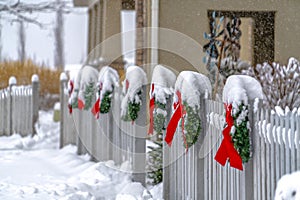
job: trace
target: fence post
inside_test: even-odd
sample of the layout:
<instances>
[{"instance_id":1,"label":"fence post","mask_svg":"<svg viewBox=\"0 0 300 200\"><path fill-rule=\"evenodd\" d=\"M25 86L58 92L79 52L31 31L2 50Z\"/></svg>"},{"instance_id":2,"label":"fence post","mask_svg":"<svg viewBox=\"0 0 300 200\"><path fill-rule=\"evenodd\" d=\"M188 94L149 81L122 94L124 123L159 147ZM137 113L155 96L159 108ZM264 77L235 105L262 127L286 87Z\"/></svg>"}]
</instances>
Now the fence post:
<instances>
[{"instance_id":1,"label":"fence post","mask_svg":"<svg viewBox=\"0 0 300 200\"><path fill-rule=\"evenodd\" d=\"M254 102L252 99L249 103L249 109L248 107L249 113L249 119L251 130L249 134L250 138L251 145L252 145L251 149L252 153L252 157L249 161L249 162L244 165L245 172L245 184L243 189L245 193L245 198L246 200L250 200L255 199L254 194L254 179L253 166L254 168L253 161L255 155L256 157L255 152L255 140L256 136L255 119L254 106Z\"/></svg>"},{"instance_id":2,"label":"fence post","mask_svg":"<svg viewBox=\"0 0 300 200\"><path fill-rule=\"evenodd\" d=\"M35 124L38 120L39 116L39 79L38 75L34 74L31 79L32 83L32 116L32 135L35 135L36 133Z\"/></svg>"},{"instance_id":3,"label":"fence post","mask_svg":"<svg viewBox=\"0 0 300 200\"><path fill-rule=\"evenodd\" d=\"M197 166L197 171L196 169L197 174L195 178L196 189L195 194L198 200L199 199L204 199L205 187L206 182L205 181L204 176L205 178L204 173L206 173L204 170L204 165L205 161L204 157L202 158L198 155L200 151L203 146L204 139L207 133L206 128L207 122L207 118L206 101L209 97L208 95L208 91L206 91L206 93L200 95L200 111L201 127L201 131L199 136L198 141L195 145L196 154L194 159L196 160Z\"/></svg>"},{"instance_id":4,"label":"fence post","mask_svg":"<svg viewBox=\"0 0 300 200\"><path fill-rule=\"evenodd\" d=\"M164 140L166 132L166 130L165 129L164 134L162 139L163 145L163 199L167 200L170 199L170 167L173 163L170 162L170 149L166 142ZM172 112L172 107L173 95L170 95L167 101L166 108L167 113L165 125L167 126L171 118Z\"/></svg>"},{"instance_id":5,"label":"fence post","mask_svg":"<svg viewBox=\"0 0 300 200\"><path fill-rule=\"evenodd\" d=\"M65 107L66 106L68 105L65 105L65 95L64 93L67 82L67 76L63 71L60 75L60 142L59 147L62 148L64 144L64 129L65 121L64 117Z\"/></svg>"},{"instance_id":6,"label":"fence post","mask_svg":"<svg viewBox=\"0 0 300 200\"><path fill-rule=\"evenodd\" d=\"M8 93L9 99L9 112L8 129L8 135L12 135L13 127L13 115L12 117L13 111L13 107L12 103L13 105L12 97L13 93L12 89L17 83L17 81L15 77L13 76L12 75L9 79L9 95Z\"/></svg>"},{"instance_id":7,"label":"fence post","mask_svg":"<svg viewBox=\"0 0 300 200\"><path fill-rule=\"evenodd\" d=\"M146 117L147 112L146 99L146 86L142 86L142 107L141 105L140 110L138 113L138 118L136 119L135 126L134 134L130 137L134 137L133 154L133 181L142 183L143 186L145 186L145 181L146 175L145 171L146 159L146 142L147 128L146 123L147 115Z\"/></svg>"}]
</instances>

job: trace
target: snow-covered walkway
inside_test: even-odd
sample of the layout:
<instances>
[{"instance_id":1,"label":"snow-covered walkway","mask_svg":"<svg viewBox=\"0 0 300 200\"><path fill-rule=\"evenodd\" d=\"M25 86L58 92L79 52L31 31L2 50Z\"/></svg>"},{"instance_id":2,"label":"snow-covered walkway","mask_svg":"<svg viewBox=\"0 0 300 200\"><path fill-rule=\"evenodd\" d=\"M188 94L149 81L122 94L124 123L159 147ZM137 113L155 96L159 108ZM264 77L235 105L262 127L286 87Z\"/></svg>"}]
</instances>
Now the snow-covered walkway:
<instances>
[{"instance_id":1,"label":"snow-covered walkway","mask_svg":"<svg viewBox=\"0 0 300 200\"><path fill-rule=\"evenodd\" d=\"M125 164L119 167L115 166L113 161L101 162L97 163L89 161L89 155L81 156L76 155L76 146L68 146L62 149L58 149L59 133L59 123L52 122L52 112L45 112L41 111L38 133L34 138L29 137L21 138L18 134L8 137L0 137L0 200L29 199L75 199L73 200L83 199L152 199L150 193L139 183L133 183L129 174L121 171L127 165ZM158 199L161 194L157 193L158 188L154 188L151 192L154 199Z\"/></svg>"}]
</instances>

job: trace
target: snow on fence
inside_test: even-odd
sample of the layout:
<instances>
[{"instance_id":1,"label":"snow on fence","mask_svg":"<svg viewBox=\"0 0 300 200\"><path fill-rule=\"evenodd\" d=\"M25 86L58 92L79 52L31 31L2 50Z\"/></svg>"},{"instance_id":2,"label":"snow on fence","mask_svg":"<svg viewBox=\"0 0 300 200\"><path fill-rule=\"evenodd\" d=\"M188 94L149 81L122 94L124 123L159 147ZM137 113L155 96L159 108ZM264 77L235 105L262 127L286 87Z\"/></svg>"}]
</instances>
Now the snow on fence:
<instances>
[{"instance_id":1,"label":"snow on fence","mask_svg":"<svg viewBox=\"0 0 300 200\"><path fill-rule=\"evenodd\" d=\"M34 125L38 119L39 93L39 81L37 75L32 75L32 85L22 86L16 86L17 81L14 76L9 79L9 87L1 90L0 91L0 136L4 135L8 136L14 133L18 133L24 136L30 134L35 134Z\"/></svg>"},{"instance_id":2,"label":"snow on fence","mask_svg":"<svg viewBox=\"0 0 300 200\"><path fill-rule=\"evenodd\" d=\"M244 171L240 171L230 167L228 163L223 167L213 159L222 141L222 132L225 122L225 111L223 103L218 102L208 99L202 99L201 102L205 105L200 113L202 121L201 137L196 144L185 153L185 149L183 145L181 130L178 130L173 141L171 148L165 147L164 152L164 199L202 199L206 200L217 199L232 199L251 200L253 199L270 200L274 199L276 186L276 182L285 174L300 170L300 112L296 108L292 111L288 110L284 112L272 112L262 107L261 101L255 113L253 101L250 105L250 115L252 150L252 159L246 164L244 164Z\"/></svg>"},{"instance_id":3,"label":"snow on fence","mask_svg":"<svg viewBox=\"0 0 300 200\"><path fill-rule=\"evenodd\" d=\"M251 129L252 157L248 163L244 165L244 171L240 171L230 167L228 163L223 167L213 160L222 141L222 133L225 123L225 111L223 103L214 101L203 96L200 99L201 132L197 142L186 153L180 128L176 131L171 148L164 143L163 156L163 181L164 199L201 199L208 200L233 199L250 200L255 199L268 200L274 199L276 183L282 175L295 171L300 169L300 110L284 111L271 112L263 107L260 101L256 107L252 101L249 106L249 118ZM114 160L118 165L128 160L131 167L140 173L134 174L134 180L145 183L145 157L145 136L147 132L146 127L146 114L145 91L143 95L143 102L139 116L134 125L120 119L121 88L115 88L111 111L107 114L100 115L100 119L96 120L90 111L84 111L74 110L71 116L68 112L68 93L66 88L67 80L62 78L61 85L61 146L72 143L78 145L80 154L88 152L97 160ZM168 111L167 122L172 114L172 103L170 99L167 104Z\"/></svg>"},{"instance_id":4,"label":"snow on fence","mask_svg":"<svg viewBox=\"0 0 300 200\"><path fill-rule=\"evenodd\" d=\"M74 109L71 116L68 110L68 104L67 79L63 76L61 79L61 92L60 96L61 108L61 127L60 146L62 147L68 144L76 144L78 147L78 153L80 154L89 153L95 160L100 161L113 160L117 164L121 164L128 161L129 166L133 172L133 180L145 184L145 148L146 127L146 87L143 87L142 101L142 105L137 118L134 123L121 120L121 102L122 88L118 87L114 88L112 106L109 113L100 115L99 119L96 119L92 114L90 110L82 110Z\"/></svg>"}]
</instances>

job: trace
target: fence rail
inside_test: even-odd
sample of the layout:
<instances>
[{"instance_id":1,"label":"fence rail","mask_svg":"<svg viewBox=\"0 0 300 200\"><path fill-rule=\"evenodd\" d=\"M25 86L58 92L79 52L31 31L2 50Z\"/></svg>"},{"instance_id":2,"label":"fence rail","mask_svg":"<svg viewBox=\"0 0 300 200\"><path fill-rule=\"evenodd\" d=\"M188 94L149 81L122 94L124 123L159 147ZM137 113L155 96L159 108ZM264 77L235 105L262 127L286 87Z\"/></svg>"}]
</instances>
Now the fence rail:
<instances>
[{"instance_id":1,"label":"fence rail","mask_svg":"<svg viewBox=\"0 0 300 200\"><path fill-rule=\"evenodd\" d=\"M33 75L32 81L32 85L22 86L17 86L15 78L11 76L9 83L9 87L4 89L0 90L0 136L4 135L8 136L14 133L18 133L24 136L31 134L35 134L34 126L38 118L39 100L39 81L37 75Z\"/></svg>"}]
</instances>

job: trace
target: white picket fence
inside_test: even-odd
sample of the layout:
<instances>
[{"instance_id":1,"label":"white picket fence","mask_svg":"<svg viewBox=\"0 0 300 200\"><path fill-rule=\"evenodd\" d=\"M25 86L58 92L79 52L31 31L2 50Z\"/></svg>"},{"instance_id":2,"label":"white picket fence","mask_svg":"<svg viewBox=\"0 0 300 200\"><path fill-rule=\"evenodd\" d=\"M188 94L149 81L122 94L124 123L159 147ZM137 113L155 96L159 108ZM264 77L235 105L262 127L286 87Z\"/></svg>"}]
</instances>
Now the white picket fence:
<instances>
[{"instance_id":1,"label":"white picket fence","mask_svg":"<svg viewBox=\"0 0 300 200\"><path fill-rule=\"evenodd\" d=\"M300 169L300 153L299 149L300 131L300 111L295 110L280 114L264 109L261 102L254 111L254 105L251 101L249 108L249 118L251 127L252 159L244 167L244 171L240 171L230 167L228 163L223 167L216 162L214 158L223 138L222 133L225 123L225 111L223 103L214 101L200 96L201 105L199 114L201 118L202 127L198 142L186 152L184 147L180 128L176 131L171 148L164 144L163 155L163 193L164 199L182 199L225 200L229 199L250 200L273 200L277 181L283 175ZM72 143L77 145L79 154L89 152L97 161L114 160L117 165L129 160L130 165L135 172L133 180L145 183L145 153L146 147L145 143L147 119L146 114L146 88L144 88L143 101L139 117L134 124L120 120L121 88L115 89L111 112L100 116L100 120L95 120L90 111L84 111L74 110L72 115L68 115L67 103L68 95L66 91L67 80L61 80L61 146ZM170 119L172 103L169 99L168 106L168 115L166 119Z\"/></svg>"},{"instance_id":2,"label":"white picket fence","mask_svg":"<svg viewBox=\"0 0 300 200\"><path fill-rule=\"evenodd\" d=\"M216 200L224 199L259 200L273 200L276 187L276 183L280 178L284 174L300 170L300 153L299 149L300 131L300 112L296 110L288 111L284 114L279 114L263 108L261 102L255 114L253 103L250 106L250 114L252 150L252 158L248 163L244 165L244 171L240 171L232 168L227 164L223 167L216 162L214 158L222 140L222 131L224 127L225 119L225 112L223 103L216 102L205 98L202 103L201 113L206 113L201 116L202 121L202 125L201 137L195 145L186 153L183 147L182 134L178 128L171 149L164 149L164 153L169 159L165 160L164 173L164 199L193 199Z\"/></svg>"},{"instance_id":3,"label":"white picket fence","mask_svg":"<svg viewBox=\"0 0 300 200\"><path fill-rule=\"evenodd\" d=\"M69 114L68 107L68 94L66 90L67 80L63 79L61 81L61 94L60 98L61 106L61 127L60 146L62 147L68 144L76 144L78 147L78 153L80 154L89 153L96 161L102 161L113 160L117 166L127 161L132 170L129 171L134 171L133 176L133 180L145 184L145 166L146 158L145 153L147 125L146 124L146 87L143 88L142 101L143 105L138 113L138 117L134 123L121 120L121 94L122 88L116 87L113 94L113 99L110 112L106 114L100 114L100 118L97 120L92 114L90 110L83 110L73 109L72 114Z\"/></svg>"},{"instance_id":4,"label":"white picket fence","mask_svg":"<svg viewBox=\"0 0 300 200\"><path fill-rule=\"evenodd\" d=\"M4 135L8 136L14 134L12 133L17 133L23 136L30 134L34 134L35 132L34 126L38 118L39 94L39 83L38 79L35 74L31 85L23 86L17 86L16 82L14 77L11 77L9 87L4 89L0 90L0 136Z\"/></svg>"}]
</instances>

